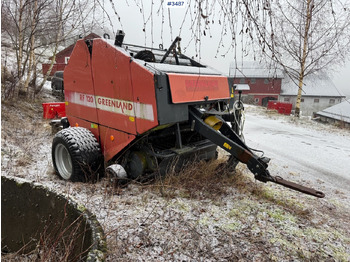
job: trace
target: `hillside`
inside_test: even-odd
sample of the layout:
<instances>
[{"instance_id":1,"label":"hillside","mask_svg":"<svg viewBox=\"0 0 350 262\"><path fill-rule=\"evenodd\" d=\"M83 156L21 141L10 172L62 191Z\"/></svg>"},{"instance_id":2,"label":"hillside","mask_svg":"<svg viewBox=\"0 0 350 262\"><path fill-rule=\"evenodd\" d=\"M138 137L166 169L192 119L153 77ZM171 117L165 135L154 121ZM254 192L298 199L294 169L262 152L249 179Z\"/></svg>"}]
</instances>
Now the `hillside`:
<instances>
[{"instance_id":1,"label":"hillside","mask_svg":"<svg viewBox=\"0 0 350 262\"><path fill-rule=\"evenodd\" d=\"M25 102L9 103L2 101L1 120L2 125L1 154L2 176L18 177L44 185L53 190L67 195L85 206L96 215L104 229L107 238L109 253L106 261L306 261L350 261L350 216L349 191L327 187L328 183L309 177L303 179L303 183L322 189L326 194L325 199L318 199L289 190L273 184L263 184L254 180L244 165L239 164L235 173L231 172L222 165L222 159L209 163L195 164L178 174L171 174L166 178L143 184L135 182L124 188L117 188L106 177L96 183L73 183L60 180L53 172L51 157L51 143L53 136L47 119L43 121L41 103L54 100L50 95L48 90L44 90L40 99L33 104ZM266 118L266 113L263 109L247 108L260 119ZM2 261L17 261L7 256L2 256ZM318 127L307 124L314 132L319 132ZM290 173L288 179L297 178ZM274 170L280 168L275 165Z\"/></svg>"}]
</instances>

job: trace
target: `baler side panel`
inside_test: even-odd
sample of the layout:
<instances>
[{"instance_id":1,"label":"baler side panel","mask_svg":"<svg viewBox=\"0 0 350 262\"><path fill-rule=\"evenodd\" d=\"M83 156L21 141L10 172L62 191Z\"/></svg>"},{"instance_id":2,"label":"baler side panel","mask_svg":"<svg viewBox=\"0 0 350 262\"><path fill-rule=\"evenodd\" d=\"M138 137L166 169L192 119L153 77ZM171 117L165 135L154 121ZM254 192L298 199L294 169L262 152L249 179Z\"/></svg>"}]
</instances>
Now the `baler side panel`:
<instances>
[{"instance_id":1,"label":"baler side panel","mask_svg":"<svg viewBox=\"0 0 350 262\"><path fill-rule=\"evenodd\" d=\"M97 124L72 116L69 117L69 122L72 127L77 126L85 128L91 131L99 142L100 140L99 133L99 129Z\"/></svg>"},{"instance_id":2,"label":"baler side panel","mask_svg":"<svg viewBox=\"0 0 350 262\"><path fill-rule=\"evenodd\" d=\"M206 101L225 99L230 99L230 92L228 84L227 77L221 76L197 75L175 74L171 73L167 73L169 80L172 98L172 102L176 104L179 103L197 102Z\"/></svg>"},{"instance_id":3,"label":"baler side panel","mask_svg":"<svg viewBox=\"0 0 350 262\"><path fill-rule=\"evenodd\" d=\"M132 134L136 134L136 128L133 95L130 72L130 57L120 51L103 40L101 39L95 39L93 43L92 60L92 65L96 102L97 109L100 125L112 128Z\"/></svg>"},{"instance_id":4,"label":"baler side panel","mask_svg":"<svg viewBox=\"0 0 350 262\"><path fill-rule=\"evenodd\" d=\"M136 63L131 63L130 66L131 77L133 89L133 96L135 115L136 126L138 134L141 134L157 126L158 126L157 112L157 108L155 92L154 74L150 72Z\"/></svg>"},{"instance_id":5,"label":"baler side panel","mask_svg":"<svg viewBox=\"0 0 350 262\"><path fill-rule=\"evenodd\" d=\"M110 128L102 126L100 126L100 141L102 152L104 156L104 159L106 162L110 160L122 150L126 147L135 139L135 135L129 134Z\"/></svg>"},{"instance_id":6,"label":"baler side panel","mask_svg":"<svg viewBox=\"0 0 350 262\"><path fill-rule=\"evenodd\" d=\"M69 122L71 116L77 117L89 121L97 123L98 122L97 113L95 102L91 69L91 57L87 46L83 40L79 40L76 44L70 57L69 62L64 71L64 88L66 104L66 112Z\"/></svg>"},{"instance_id":7,"label":"baler side panel","mask_svg":"<svg viewBox=\"0 0 350 262\"><path fill-rule=\"evenodd\" d=\"M166 74L162 74L160 75L156 75L155 78L156 97L157 101L157 113L158 117L159 125L162 125L188 121L188 104L172 104L168 78Z\"/></svg>"}]
</instances>

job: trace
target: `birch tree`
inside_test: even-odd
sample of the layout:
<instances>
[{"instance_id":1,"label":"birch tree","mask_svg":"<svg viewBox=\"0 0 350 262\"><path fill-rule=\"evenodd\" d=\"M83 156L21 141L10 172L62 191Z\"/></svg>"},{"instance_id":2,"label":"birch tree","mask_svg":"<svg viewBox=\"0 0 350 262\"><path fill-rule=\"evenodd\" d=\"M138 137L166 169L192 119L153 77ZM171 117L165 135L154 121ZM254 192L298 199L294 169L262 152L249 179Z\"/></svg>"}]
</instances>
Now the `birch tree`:
<instances>
[{"instance_id":1,"label":"birch tree","mask_svg":"<svg viewBox=\"0 0 350 262\"><path fill-rule=\"evenodd\" d=\"M250 16L254 17L251 29L255 34L253 38L258 41L262 54L267 58L281 66L298 87L297 100L295 108L295 116L299 117L304 78L309 75L317 72L329 70L337 65L342 65L350 53L350 6L348 1L325 0L275 1L266 1L264 8L267 12L267 18L264 22L258 15L258 10L248 8L249 2L245 0L245 3Z\"/></svg>"},{"instance_id":2,"label":"birch tree","mask_svg":"<svg viewBox=\"0 0 350 262\"><path fill-rule=\"evenodd\" d=\"M32 80L33 75L32 73L36 63L35 56L35 48L36 36L42 13L50 4L52 0L45 0L41 1L37 0L21 0L17 1L2 1L2 16L6 16L8 23L2 26L2 34L6 34L5 38L10 40L9 45L13 47L16 54L16 73L15 78L16 82L13 89L7 92L8 97L17 98L20 93L27 93L30 81Z\"/></svg>"},{"instance_id":3,"label":"birch tree","mask_svg":"<svg viewBox=\"0 0 350 262\"><path fill-rule=\"evenodd\" d=\"M52 70L60 45L64 44L65 40L73 36L81 34L84 23L89 24L93 18L90 14L94 11L95 7L88 1L80 0L20 0L16 1L8 0L4 0L2 3L2 33L8 39L16 54L16 74L13 76L15 83L10 90L6 90L4 97L10 99L16 99L21 95L27 98L33 97L41 90ZM38 81L38 75L37 71L45 57L43 53L47 54L51 53L50 67L46 75ZM42 42L45 37L45 43Z\"/></svg>"}]
</instances>

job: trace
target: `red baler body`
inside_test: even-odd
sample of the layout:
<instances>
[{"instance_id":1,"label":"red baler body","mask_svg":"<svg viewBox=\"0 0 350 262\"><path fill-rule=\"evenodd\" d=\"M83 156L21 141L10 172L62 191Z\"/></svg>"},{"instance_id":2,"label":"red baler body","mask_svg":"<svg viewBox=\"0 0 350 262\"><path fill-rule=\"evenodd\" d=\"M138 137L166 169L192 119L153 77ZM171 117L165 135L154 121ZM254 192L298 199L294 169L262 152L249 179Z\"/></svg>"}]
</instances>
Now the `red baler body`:
<instances>
[{"instance_id":1,"label":"red baler body","mask_svg":"<svg viewBox=\"0 0 350 262\"><path fill-rule=\"evenodd\" d=\"M169 87L158 85L156 76L163 73L146 66L143 61L135 61L124 48L118 47L103 39L94 39L90 48L83 39L77 42L64 73L64 80L67 117L71 126L79 126L87 128L96 136L100 143L102 151L106 161L111 159L138 136L160 125L171 124L189 119L182 112L179 118L175 116L168 118L173 120L167 121L163 113L162 119L158 119L158 112L168 110L167 114L176 114L177 112L162 107L161 103L157 102L156 92ZM192 103L230 98L230 92L227 77L219 75L197 75L171 72L166 74L170 88L171 101L167 101L167 104L179 104Z\"/></svg>"}]
</instances>

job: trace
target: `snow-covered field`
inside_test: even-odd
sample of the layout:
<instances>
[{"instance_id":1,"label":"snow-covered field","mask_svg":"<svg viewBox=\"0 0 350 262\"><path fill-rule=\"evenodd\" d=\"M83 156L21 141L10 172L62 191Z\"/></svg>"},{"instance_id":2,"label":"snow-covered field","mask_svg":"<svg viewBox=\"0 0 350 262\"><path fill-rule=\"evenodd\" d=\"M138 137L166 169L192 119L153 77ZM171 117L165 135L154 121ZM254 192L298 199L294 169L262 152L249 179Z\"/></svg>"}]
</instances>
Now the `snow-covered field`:
<instances>
[{"instance_id":1,"label":"snow-covered field","mask_svg":"<svg viewBox=\"0 0 350 262\"><path fill-rule=\"evenodd\" d=\"M122 189L115 188L105 179L94 184L72 183L61 180L54 174L51 159L51 145L52 137L48 121L42 120L40 104L35 106L24 103L20 106L2 103L2 175L26 179L46 186L53 190L71 197L94 213L105 230L109 250L108 261L303 261L350 261L350 231L349 176L349 131L318 124L308 120L292 121L290 117L267 113L264 108L248 107L246 111L245 138L249 146L266 151L265 155L272 158L269 169L272 175L277 175L318 189L326 193L326 198L319 199L289 190L276 185L256 182L245 166L240 164L237 168L237 173L209 183L223 182L224 191L210 196L210 187L196 188L196 192L181 187L175 188L171 183L132 184ZM50 95L43 93L43 102L53 99Z\"/></svg>"}]
</instances>

